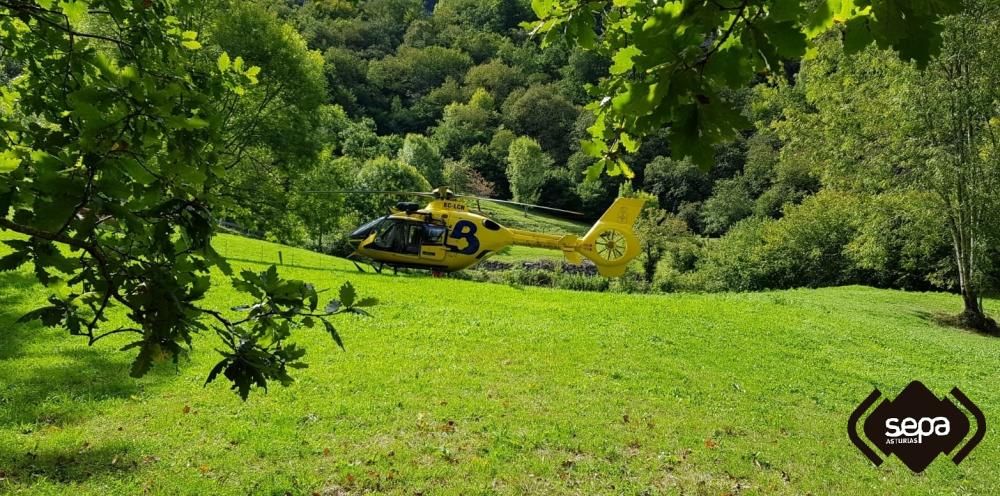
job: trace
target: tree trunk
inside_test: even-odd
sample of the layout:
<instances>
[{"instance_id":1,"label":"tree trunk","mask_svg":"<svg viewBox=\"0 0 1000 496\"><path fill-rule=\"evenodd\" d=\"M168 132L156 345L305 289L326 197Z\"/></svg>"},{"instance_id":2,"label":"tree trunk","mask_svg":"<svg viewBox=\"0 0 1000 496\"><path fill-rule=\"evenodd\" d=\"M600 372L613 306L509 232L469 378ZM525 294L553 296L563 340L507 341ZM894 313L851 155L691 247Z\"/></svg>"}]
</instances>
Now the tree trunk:
<instances>
[{"instance_id":1,"label":"tree trunk","mask_svg":"<svg viewBox=\"0 0 1000 496\"><path fill-rule=\"evenodd\" d=\"M647 283L652 283L655 277L655 273L660 257L651 249L647 249L645 252L645 260L643 261L644 275Z\"/></svg>"},{"instance_id":2,"label":"tree trunk","mask_svg":"<svg viewBox=\"0 0 1000 496\"><path fill-rule=\"evenodd\" d=\"M972 289L963 292L964 309L959 318L962 325L973 329L992 334L1000 334L1000 329L995 321L985 314L980 303L976 292Z\"/></svg>"},{"instance_id":3,"label":"tree trunk","mask_svg":"<svg viewBox=\"0 0 1000 496\"><path fill-rule=\"evenodd\" d=\"M967 229L963 230L961 219L957 223L953 216L952 221L952 232L954 253L957 264L960 292L963 300L964 308L962 312L958 317L961 325L978 330L994 334L1000 333L995 321L986 316L980 303L978 289L975 285L972 263L972 244L970 240L974 235ZM959 219L963 218L959 214Z\"/></svg>"},{"instance_id":4,"label":"tree trunk","mask_svg":"<svg viewBox=\"0 0 1000 496\"><path fill-rule=\"evenodd\" d=\"M964 304L963 316L968 316L972 317L976 320L985 320L986 318L980 305L977 292L975 289L968 286L962 289L962 296Z\"/></svg>"},{"instance_id":5,"label":"tree trunk","mask_svg":"<svg viewBox=\"0 0 1000 496\"><path fill-rule=\"evenodd\" d=\"M960 288L964 306L963 312L959 316L960 323L964 326L992 334L1000 334L1000 330L995 321L987 316L984 311L980 302L978 290L971 281L971 275L968 270L968 264L959 261Z\"/></svg>"}]
</instances>

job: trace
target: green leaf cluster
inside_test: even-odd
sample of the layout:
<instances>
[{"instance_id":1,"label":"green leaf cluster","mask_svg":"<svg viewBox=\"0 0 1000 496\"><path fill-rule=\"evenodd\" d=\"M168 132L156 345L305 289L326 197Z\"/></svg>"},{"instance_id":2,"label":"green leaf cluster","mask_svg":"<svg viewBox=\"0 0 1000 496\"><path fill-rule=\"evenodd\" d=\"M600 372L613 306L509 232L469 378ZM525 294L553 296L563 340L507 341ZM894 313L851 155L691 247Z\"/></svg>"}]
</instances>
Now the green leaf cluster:
<instances>
[{"instance_id":1,"label":"green leaf cluster","mask_svg":"<svg viewBox=\"0 0 1000 496\"><path fill-rule=\"evenodd\" d=\"M377 304L374 298L357 299L355 290L349 282L341 286L338 299L330 301L323 310L318 310L319 293L312 285L302 281L282 279L273 265L268 270L261 272L243 271L233 286L255 297L254 304L233 308L246 313L242 319L233 321L220 319L224 325L216 328L226 348L217 351L224 357L211 370L205 384L213 382L221 372L230 381L233 389L244 401L255 386L266 390L268 381L277 381L286 387L293 381L288 368L304 368L308 366L300 360L305 354L305 350L286 342L294 328L312 328L320 324L340 348L344 347L341 336L328 318L343 313L370 315L362 308Z\"/></svg>"},{"instance_id":2,"label":"green leaf cluster","mask_svg":"<svg viewBox=\"0 0 1000 496\"><path fill-rule=\"evenodd\" d=\"M232 139L233 119L243 95L257 85L261 69L210 45L198 28L203 10L195 1L75 0L0 3L3 58L14 61L20 73L0 88L0 229L22 233L27 239L6 242L14 251L0 260L0 271L32 264L36 278L52 290L47 305L24 316L87 338L90 345L112 334L132 334L136 339L124 349L138 351L130 373L137 377L147 373L155 362L178 358L191 344L193 334L209 329L209 319L229 346L234 368L226 368L226 375L245 399L250 383L262 386L271 378L287 383L284 365L296 363L303 351L282 344L302 312L317 308L316 291L304 282L281 280L274 269L258 275L244 273L234 284L258 300L256 309L240 321L231 321L220 312L198 306L210 287L209 272L214 266L229 274L230 268L211 246L218 207L226 202L216 187L227 179L226 158L238 154L239 142ZM104 329L110 309L120 308L132 323L128 327Z\"/></svg>"},{"instance_id":3,"label":"green leaf cluster","mask_svg":"<svg viewBox=\"0 0 1000 496\"><path fill-rule=\"evenodd\" d=\"M892 0L739 0L642 2L627 0L534 0L531 5L539 20L525 25L547 45L564 38L573 44L600 52L614 62L594 93L599 99L589 107L598 117L583 145L588 154L600 159L588 172L591 177L602 173L631 175L621 157L638 149L638 139L669 127L671 151L676 159L688 157L704 169L713 165L713 146L733 139L740 130L750 127L730 95L732 90L740 88L756 77L781 76L784 62L810 56L813 40L830 29L838 29L850 54L874 42L881 47L896 49L903 58L925 63L939 48L941 39L939 19L960 9L960 1L903 2Z\"/></svg>"}]
</instances>

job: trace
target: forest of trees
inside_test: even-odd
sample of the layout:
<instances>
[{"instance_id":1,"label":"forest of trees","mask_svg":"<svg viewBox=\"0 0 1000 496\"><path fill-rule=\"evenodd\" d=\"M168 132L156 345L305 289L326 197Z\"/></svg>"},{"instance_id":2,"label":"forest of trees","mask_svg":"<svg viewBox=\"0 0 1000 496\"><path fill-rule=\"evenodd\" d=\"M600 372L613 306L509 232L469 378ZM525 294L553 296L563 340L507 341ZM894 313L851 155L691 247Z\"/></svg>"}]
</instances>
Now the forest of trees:
<instances>
[{"instance_id":1,"label":"forest of trees","mask_svg":"<svg viewBox=\"0 0 1000 496\"><path fill-rule=\"evenodd\" d=\"M343 251L344 233L388 208L396 198L314 193L343 189L422 190L446 184L455 190L576 210L595 218L619 193L648 195L652 205L641 221L645 253L626 277L628 290L691 291L753 290L857 283L904 289L945 289L962 293L965 323L985 330L992 327L979 302L1000 280L1000 15L994 0L899 2L848 0L663 2L548 0L234 0L139 2L124 0L0 0L0 226L25 238L5 241L15 252L0 259L0 271L33 263L37 279L48 285L70 284L83 290L53 295L46 306L27 316L95 341L110 333L136 333L134 375L143 375L155 357L176 357L208 318L230 348L211 377L223 372L245 396L252 384L290 380L286 372L302 354L283 344L292 323L324 326L339 340L326 317L372 303L346 286L324 313L311 284L281 279L274 271L233 275L233 284L257 304L246 318L234 321L198 305L210 285L209 268L229 269L208 243L220 219L276 241L335 253ZM123 306L136 326L98 333L108 307Z\"/></svg>"},{"instance_id":2,"label":"forest of trees","mask_svg":"<svg viewBox=\"0 0 1000 496\"><path fill-rule=\"evenodd\" d=\"M595 122L592 102L616 58L560 37L542 40L525 30L536 17L529 2L513 0L445 0L435 3L399 0L267 2L245 5L219 22L220 33L282 28L298 55L271 59L253 54L275 48L243 46L218 33L213 37L223 48L239 53L285 83L262 77L262 87L295 85L296 102L273 104L280 116L293 104L295 116L256 132L282 138L236 166L241 190L253 197L290 197L293 209L244 201L225 216L285 243L316 244L334 252L343 231L386 209L393 199L359 199L301 193L318 189L420 189L445 184L461 191L579 210L595 218L628 181L630 189L651 194L660 210L649 215L683 220L688 234L653 238L666 245L636 273L638 290L747 290L860 283L893 288L961 290L966 284L989 291L996 286L998 249L994 240L997 157L992 139L997 128L997 8L988 2L951 19L940 39L944 52L924 68L880 43L850 47L852 25L817 33L807 54L804 44L775 45L779 71L761 71L724 95L744 120L739 132L711 147L708 158L677 154L680 144L671 126L651 127L635 150L618 158L633 177L611 171L587 181L587 174L601 159L579 144L591 138ZM964 211L956 199L955 178L976 187L977 215ZM941 161L955 153L983 163L950 179ZM976 71L960 90L950 85L949 57ZM948 138L949 127L973 126L980 131L959 151ZM959 104L979 113L945 117L954 97L978 100ZM238 42L272 44L275 34ZM967 239L969 249L956 256L956 239ZM966 299L974 312L981 290ZM296 60L294 70L280 66L289 60ZM955 261L968 259L967 270Z\"/></svg>"},{"instance_id":3,"label":"forest of trees","mask_svg":"<svg viewBox=\"0 0 1000 496\"><path fill-rule=\"evenodd\" d=\"M239 201L223 213L228 219L278 241L336 251L343 233L366 218L383 212L395 199L354 198L306 193L314 190L369 189L423 190L441 185L480 195L544 202L549 206L582 210L595 216L616 196L620 179L585 185L582 172L594 162L578 149L594 117L582 109L590 100L586 88L596 83L610 65L598 55L565 43L544 49L519 24L536 18L528 2L512 0L446 0L433 4L412 0L374 0L362 2L337 1L241 3L212 24L209 40L262 68L258 93L266 117L251 131L260 135L259 145L245 151L232 167L236 181L227 192Z\"/></svg>"}]
</instances>

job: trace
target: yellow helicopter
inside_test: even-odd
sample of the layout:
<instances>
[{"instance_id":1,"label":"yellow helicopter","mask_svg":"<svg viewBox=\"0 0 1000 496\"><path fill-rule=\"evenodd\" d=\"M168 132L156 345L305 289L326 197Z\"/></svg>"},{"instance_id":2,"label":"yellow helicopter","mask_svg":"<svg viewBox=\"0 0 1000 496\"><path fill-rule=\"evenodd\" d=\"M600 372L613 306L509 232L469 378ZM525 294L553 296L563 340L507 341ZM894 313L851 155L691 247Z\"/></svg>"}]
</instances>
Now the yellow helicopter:
<instances>
[{"instance_id":1,"label":"yellow helicopter","mask_svg":"<svg viewBox=\"0 0 1000 496\"><path fill-rule=\"evenodd\" d=\"M468 268L512 245L539 247L561 251L569 263L580 265L585 257L593 262L601 276L613 277L622 275L628 262L638 255L640 248L633 227L645 200L637 198L618 198L583 237L567 234L547 234L505 227L486 217L470 210L466 203L467 198L545 209L565 213L577 213L564 210L510 201L456 194L444 186L428 192L352 191L346 193L409 195L432 198L424 208L413 202L398 202L390 214L373 220L363 225L350 234L350 242L355 251L348 258L366 260L380 273L384 267L428 269L435 273L454 272Z\"/></svg>"}]
</instances>

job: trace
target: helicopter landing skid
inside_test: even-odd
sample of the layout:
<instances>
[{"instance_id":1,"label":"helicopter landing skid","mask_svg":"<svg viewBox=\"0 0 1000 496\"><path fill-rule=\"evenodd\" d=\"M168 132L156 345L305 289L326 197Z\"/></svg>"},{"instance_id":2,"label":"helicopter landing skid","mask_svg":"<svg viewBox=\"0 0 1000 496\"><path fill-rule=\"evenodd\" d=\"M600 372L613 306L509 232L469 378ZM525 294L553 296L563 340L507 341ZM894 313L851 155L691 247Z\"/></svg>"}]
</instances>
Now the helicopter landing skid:
<instances>
[{"instance_id":1,"label":"helicopter landing skid","mask_svg":"<svg viewBox=\"0 0 1000 496\"><path fill-rule=\"evenodd\" d=\"M369 266L377 274L381 274L384 267L384 263L378 263L378 264L361 259L355 259L355 252L346 257L346 259L350 260L354 265L359 272L367 273L359 262Z\"/></svg>"},{"instance_id":2,"label":"helicopter landing skid","mask_svg":"<svg viewBox=\"0 0 1000 496\"><path fill-rule=\"evenodd\" d=\"M358 256L355 252L344 258L351 261L359 272L368 273L362 266L367 264L376 274L382 274L386 267L391 268L394 275L398 275L401 269L409 269L426 270L430 271L433 277L444 277L446 274L446 268L442 266L431 266L419 264L393 263L375 261L363 256Z\"/></svg>"}]
</instances>

